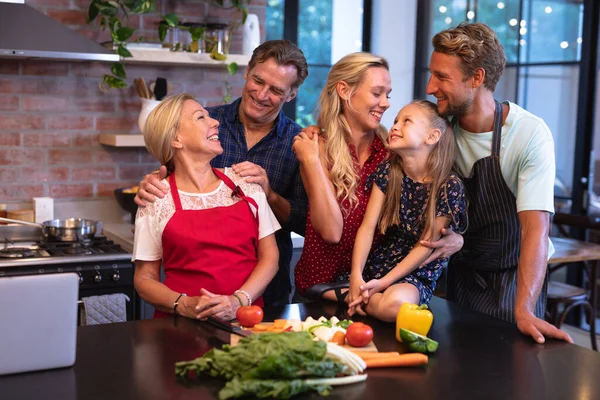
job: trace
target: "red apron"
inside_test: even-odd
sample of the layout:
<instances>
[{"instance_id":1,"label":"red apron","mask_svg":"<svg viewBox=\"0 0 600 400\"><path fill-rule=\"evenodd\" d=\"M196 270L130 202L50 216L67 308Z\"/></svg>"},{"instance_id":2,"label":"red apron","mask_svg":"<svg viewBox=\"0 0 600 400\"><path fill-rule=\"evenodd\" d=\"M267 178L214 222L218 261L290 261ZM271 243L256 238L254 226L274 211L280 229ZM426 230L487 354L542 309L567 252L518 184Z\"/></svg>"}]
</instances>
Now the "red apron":
<instances>
[{"instance_id":1,"label":"red apron","mask_svg":"<svg viewBox=\"0 0 600 400\"><path fill-rule=\"evenodd\" d=\"M183 210L177 188L174 173L169 176L170 192L173 198L176 210L164 229L162 236L163 254L163 266L166 277L163 283L172 290L192 296L199 296L201 287L215 294L230 295L244 284L254 269L257 263L258 229L258 213L255 218L249 204L259 209L253 198L245 196L241 189L237 186L226 175L213 168L214 173L233 191L232 197L237 196L243 200L231 206L199 210ZM154 318L164 318L168 315L156 310ZM253 302L260 306L263 306L262 297Z\"/></svg>"}]
</instances>

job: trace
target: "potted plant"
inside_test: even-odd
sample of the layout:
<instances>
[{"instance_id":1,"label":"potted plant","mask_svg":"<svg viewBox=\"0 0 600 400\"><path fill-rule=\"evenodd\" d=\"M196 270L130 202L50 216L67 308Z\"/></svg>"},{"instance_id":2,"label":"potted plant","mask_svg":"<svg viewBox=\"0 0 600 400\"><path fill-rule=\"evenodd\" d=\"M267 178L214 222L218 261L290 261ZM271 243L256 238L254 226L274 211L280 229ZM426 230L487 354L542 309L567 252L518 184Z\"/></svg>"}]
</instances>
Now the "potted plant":
<instances>
[{"instance_id":1,"label":"potted plant","mask_svg":"<svg viewBox=\"0 0 600 400\"><path fill-rule=\"evenodd\" d=\"M123 58L132 57L126 46L128 41L135 33L135 29L126 25L130 14L144 14L154 12L156 8L156 0L91 0L88 10L87 23L93 23L97 18L103 30L109 30L111 37L111 45L115 52ZM126 70L123 62L118 62L111 65L111 74L105 74L100 84L100 88L105 91L115 88L122 88L127 86L126 80ZM211 5L226 9L236 8L242 15L241 22L235 22L231 24L230 31L243 24L248 14L247 7L251 0L203 0ZM167 30L179 24L179 18L174 14L167 14L159 24L159 37L164 40ZM189 29L192 38L200 39L205 32L200 28ZM231 63L226 67L230 74L234 74L238 68L237 64ZM224 60L226 56L220 53L210 54L213 59Z\"/></svg>"}]
</instances>

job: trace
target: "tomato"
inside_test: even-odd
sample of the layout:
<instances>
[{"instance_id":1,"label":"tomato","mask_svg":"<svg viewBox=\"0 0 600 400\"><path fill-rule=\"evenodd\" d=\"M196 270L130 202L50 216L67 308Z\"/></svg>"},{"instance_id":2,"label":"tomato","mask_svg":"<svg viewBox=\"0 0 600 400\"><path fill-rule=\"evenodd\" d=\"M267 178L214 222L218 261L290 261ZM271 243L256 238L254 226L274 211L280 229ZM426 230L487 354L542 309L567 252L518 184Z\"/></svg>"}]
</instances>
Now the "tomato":
<instances>
[{"instance_id":1,"label":"tomato","mask_svg":"<svg viewBox=\"0 0 600 400\"><path fill-rule=\"evenodd\" d=\"M346 339L348 343L352 346L357 347L363 347L368 345L372 341L373 337L373 331L371 327L363 323L359 322L354 322L347 327L346 334Z\"/></svg>"},{"instance_id":2,"label":"tomato","mask_svg":"<svg viewBox=\"0 0 600 400\"><path fill-rule=\"evenodd\" d=\"M252 327L262 321L264 315L263 310L258 306L255 305L251 306L245 306L239 307L236 313L236 318L240 324L244 327Z\"/></svg>"}]
</instances>

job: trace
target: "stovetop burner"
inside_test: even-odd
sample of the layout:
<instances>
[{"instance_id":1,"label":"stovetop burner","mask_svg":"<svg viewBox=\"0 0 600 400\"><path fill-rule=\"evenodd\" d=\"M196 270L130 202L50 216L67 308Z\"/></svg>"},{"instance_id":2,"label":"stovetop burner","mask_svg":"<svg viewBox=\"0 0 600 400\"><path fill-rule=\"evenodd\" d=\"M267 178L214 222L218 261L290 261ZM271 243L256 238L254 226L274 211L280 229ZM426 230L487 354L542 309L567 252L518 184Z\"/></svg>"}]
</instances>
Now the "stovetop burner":
<instances>
[{"instance_id":1,"label":"stovetop burner","mask_svg":"<svg viewBox=\"0 0 600 400\"><path fill-rule=\"evenodd\" d=\"M32 257L34 253L33 249L22 247L14 247L12 248L0 249L0 258L23 258Z\"/></svg>"}]
</instances>

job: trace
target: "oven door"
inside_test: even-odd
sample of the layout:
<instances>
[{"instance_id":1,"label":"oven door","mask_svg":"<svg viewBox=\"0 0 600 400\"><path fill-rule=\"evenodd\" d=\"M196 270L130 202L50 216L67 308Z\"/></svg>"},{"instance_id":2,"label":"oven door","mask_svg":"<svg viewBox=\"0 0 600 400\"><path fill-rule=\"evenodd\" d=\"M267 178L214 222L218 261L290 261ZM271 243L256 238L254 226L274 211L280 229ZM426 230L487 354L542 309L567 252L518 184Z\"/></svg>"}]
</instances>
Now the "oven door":
<instances>
[{"instance_id":1,"label":"oven door","mask_svg":"<svg viewBox=\"0 0 600 400\"><path fill-rule=\"evenodd\" d=\"M127 321L138 320L140 315L140 300L133 286L122 286L124 287L104 288L80 288L79 293L79 298L80 300L85 297L107 295L119 293L125 294L130 300L126 302L126 307ZM83 303L79 301L80 312L83 307ZM78 322L81 326L81 321Z\"/></svg>"}]
</instances>

